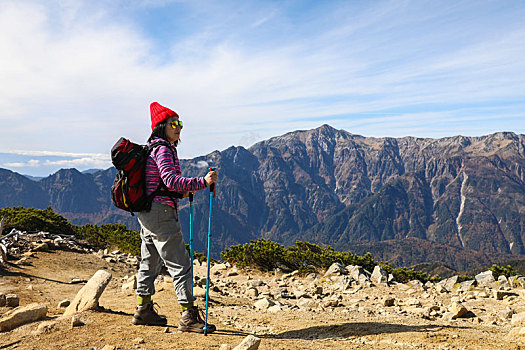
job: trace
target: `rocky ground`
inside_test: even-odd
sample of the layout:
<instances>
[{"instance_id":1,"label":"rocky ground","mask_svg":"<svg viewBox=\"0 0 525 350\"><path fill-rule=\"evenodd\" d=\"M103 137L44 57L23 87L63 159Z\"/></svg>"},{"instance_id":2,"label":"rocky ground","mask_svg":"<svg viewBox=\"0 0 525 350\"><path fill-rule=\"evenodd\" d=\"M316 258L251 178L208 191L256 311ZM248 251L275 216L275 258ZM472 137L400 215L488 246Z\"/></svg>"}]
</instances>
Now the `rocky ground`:
<instances>
[{"instance_id":1,"label":"rocky ground","mask_svg":"<svg viewBox=\"0 0 525 350\"><path fill-rule=\"evenodd\" d=\"M134 292L135 257L114 253L94 252L84 247L75 247L56 239L34 239L22 249L11 250L8 261L0 268L0 327L15 311L33 303L46 306L44 316L37 316L37 320L0 333L0 349L233 349L250 333L261 339L259 349L518 349L525 348L525 328L521 328L525 318L525 291L519 279L494 281L488 274L478 276L479 281L459 283L453 278L436 285L432 284L386 282L387 277L377 270L372 276L358 267L333 266L327 273L301 277L294 273L263 273L251 269L242 270L222 264L213 267L209 320L219 328L217 332L209 335L178 333L176 328L180 315L170 278L166 276L159 277L154 301L158 304L160 313L168 316L168 327L132 326L131 322L136 299ZM100 308L70 316L63 316L68 303L72 302L79 291L99 269L111 273L112 278L98 300ZM199 297L198 304L203 304L205 267L195 263L196 282L195 293Z\"/></svg>"}]
</instances>

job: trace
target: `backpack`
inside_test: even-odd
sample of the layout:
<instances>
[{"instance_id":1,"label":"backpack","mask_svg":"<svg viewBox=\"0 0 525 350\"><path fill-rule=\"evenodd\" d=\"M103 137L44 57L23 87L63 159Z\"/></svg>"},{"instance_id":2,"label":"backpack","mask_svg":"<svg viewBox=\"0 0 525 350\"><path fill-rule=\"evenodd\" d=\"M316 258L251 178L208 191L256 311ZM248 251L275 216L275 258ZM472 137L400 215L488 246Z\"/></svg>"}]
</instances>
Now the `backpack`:
<instances>
[{"instance_id":1,"label":"backpack","mask_svg":"<svg viewBox=\"0 0 525 350\"><path fill-rule=\"evenodd\" d=\"M111 197L115 206L129 212L134 216L133 212L149 211L154 197L160 194L171 197L183 198L181 194L168 191L165 185L161 180L158 188L148 196L146 193L145 180L145 168L147 159L151 151L157 146L162 144L167 145L169 144L165 141L156 142L150 145L141 145L134 143L129 140L124 138L120 138L111 149L111 155L112 163L118 171L115 177L111 190Z\"/></svg>"}]
</instances>

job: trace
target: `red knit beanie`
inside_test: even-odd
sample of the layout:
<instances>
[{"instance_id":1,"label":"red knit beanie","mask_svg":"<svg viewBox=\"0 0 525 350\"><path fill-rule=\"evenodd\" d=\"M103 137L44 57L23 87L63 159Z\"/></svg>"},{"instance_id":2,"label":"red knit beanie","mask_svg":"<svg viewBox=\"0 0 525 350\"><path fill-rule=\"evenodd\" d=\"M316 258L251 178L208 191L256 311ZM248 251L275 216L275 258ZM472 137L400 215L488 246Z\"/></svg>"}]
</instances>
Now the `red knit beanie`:
<instances>
[{"instance_id":1,"label":"red knit beanie","mask_svg":"<svg viewBox=\"0 0 525 350\"><path fill-rule=\"evenodd\" d=\"M168 108L163 106L156 102L152 102L150 106L151 118L151 125L152 131L156 125L161 122L169 118L174 116L179 117L177 113Z\"/></svg>"}]
</instances>

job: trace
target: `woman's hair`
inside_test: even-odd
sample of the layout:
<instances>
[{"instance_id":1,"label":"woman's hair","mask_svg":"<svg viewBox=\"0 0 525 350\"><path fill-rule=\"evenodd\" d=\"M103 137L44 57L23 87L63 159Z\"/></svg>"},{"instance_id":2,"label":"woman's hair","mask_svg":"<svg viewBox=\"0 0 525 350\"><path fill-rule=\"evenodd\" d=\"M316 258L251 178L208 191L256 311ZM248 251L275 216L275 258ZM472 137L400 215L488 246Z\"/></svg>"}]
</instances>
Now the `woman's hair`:
<instances>
[{"instance_id":1,"label":"woman's hair","mask_svg":"<svg viewBox=\"0 0 525 350\"><path fill-rule=\"evenodd\" d=\"M168 141L166 136L166 132L165 132L167 124L167 120L162 120L164 121L159 122L154 128L149 138L148 137L148 142L152 140L154 138L160 138L166 141ZM174 145L177 146L180 140L174 141Z\"/></svg>"}]
</instances>

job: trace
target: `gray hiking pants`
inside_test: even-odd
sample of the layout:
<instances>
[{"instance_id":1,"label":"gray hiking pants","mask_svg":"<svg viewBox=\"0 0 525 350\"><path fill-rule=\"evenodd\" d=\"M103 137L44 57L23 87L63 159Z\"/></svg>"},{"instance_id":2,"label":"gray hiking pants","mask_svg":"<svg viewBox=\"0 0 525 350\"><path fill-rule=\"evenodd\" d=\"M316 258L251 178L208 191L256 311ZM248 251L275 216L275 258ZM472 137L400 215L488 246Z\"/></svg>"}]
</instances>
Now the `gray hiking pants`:
<instances>
[{"instance_id":1,"label":"gray hiking pants","mask_svg":"<svg viewBox=\"0 0 525 350\"><path fill-rule=\"evenodd\" d=\"M136 293L139 295L153 295L155 292L154 282L161 270L163 262L172 278L178 302L184 304L191 302L195 300L191 293L191 263L185 245L181 231L177 210L169 205L153 202L151 211L147 212L140 212L137 214L141 229L140 234L142 242L141 247L141 259L137 279L137 289Z\"/></svg>"}]
</instances>

